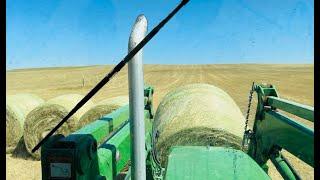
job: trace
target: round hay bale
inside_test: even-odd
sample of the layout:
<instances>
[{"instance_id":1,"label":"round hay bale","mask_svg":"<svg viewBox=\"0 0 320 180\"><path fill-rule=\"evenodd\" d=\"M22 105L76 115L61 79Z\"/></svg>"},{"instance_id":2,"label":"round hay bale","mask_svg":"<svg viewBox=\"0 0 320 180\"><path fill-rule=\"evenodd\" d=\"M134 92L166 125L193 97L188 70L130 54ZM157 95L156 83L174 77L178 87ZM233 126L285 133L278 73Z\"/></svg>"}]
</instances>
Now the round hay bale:
<instances>
[{"instance_id":1,"label":"round hay bale","mask_svg":"<svg viewBox=\"0 0 320 180\"><path fill-rule=\"evenodd\" d=\"M72 109L84 96L77 94L65 94L67 95L62 95L51 99L39 106L33 110L27 115L26 120L24 126L24 139L26 147L28 151L35 159L40 160L40 149L34 153L31 152L32 148L49 133L49 131L61 121ZM90 99L86 104L79 109L74 115L70 117L66 123L64 123L56 133L67 135L72 132L76 131L78 126L77 124L81 116L89 109L94 105Z\"/></svg>"},{"instance_id":2,"label":"round hay bale","mask_svg":"<svg viewBox=\"0 0 320 180\"><path fill-rule=\"evenodd\" d=\"M213 146L221 146L239 149L244 131L245 119L239 108L230 96L222 90L214 86L206 84L192 84L180 87L166 95L160 103L155 114L154 127L158 132L158 138L156 143L156 147L159 159L162 165L166 166L168 153L171 147L175 145L190 145Z\"/></svg>"},{"instance_id":3,"label":"round hay bale","mask_svg":"<svg viewBox=\"0 0 320 180\"><path fill-rule=\"evenodd\" d=\"M11 153L16 147L19 141L23 135L23 128L25 120L26 117L29 112L44 102L44 100L34 94L22 93L23 94L10 95L6 97L6 151L7 153Z\"/></svg>"},{"instance_id":4,"label":"round hay bale","mask_svg":"<svg viewBox=\"0 0 320 180\"><path fill-rule=\"evenodd\" d=\"M99 119L105 115L110 113L122 106L123 106L129 103L129 99L128 96L119 96L111 98L110 98L103 100L98 103L84 114L85 115L82 115L79 121L79 128L83 127L84 126L89 123Z\"/></svg>"}]
</instances>

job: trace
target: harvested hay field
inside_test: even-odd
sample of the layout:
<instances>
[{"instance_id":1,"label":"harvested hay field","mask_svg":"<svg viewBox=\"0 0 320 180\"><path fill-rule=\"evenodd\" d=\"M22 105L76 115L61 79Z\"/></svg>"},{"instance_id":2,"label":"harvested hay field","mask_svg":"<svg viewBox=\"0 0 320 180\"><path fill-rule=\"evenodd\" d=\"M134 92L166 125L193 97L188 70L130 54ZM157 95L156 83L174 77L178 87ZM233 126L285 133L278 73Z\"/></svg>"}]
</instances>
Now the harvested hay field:
<instances>
[{"instance_id":1,"label":"harvested hay field","mask_svg":"<svg viewBox=\"0 0 320 180\"><path fill-rule=\"evenodd\" d=\"M30 94L23 93L19 94L6 96L6 152L9 153L13 152L23 135L23 129L25 120L28 113L38 106L44 102L44 100L37 96L33 94Z\"/></svg>"},{"instance_id":2,"label":"harvested hay field","mask_svg":"<svg viewBox=\"0 0 320 180\"><path fill-rule=\"evenodd\" d=\"M222 64L216 65L211 64L207 65L144 65L144 75L145 83L155 87L154 99L155 109L160 101L168 92L180 86L193 83L204 83L211 84L223 90L228 93L240 108L242 114L245 114L248 101L248 94L251 87L252 81L270 83L276 86L281 97L312 106L314 105L314 64L308 64L306 65L290 64ZM7 71L6 92L9 95L20 93L33 93L47 100L54 97L64 94L74 93L83 94L87 93L113 66L105 66L75 67L29 69ZM127 68L124 68L121 72L96 94L93 98L96 102L109 98L117 96L128 95ZM26 179L32 179L37 173L36 179L41 179L40 172L40 161L33 161L21 159L17 159L7 156L7 174L22 174L30 178L19 178ZM285 153L290 161L304 179L314 179L314 173L313 169L296 158L292 157L289 153ZM274 167L270 165L270 175L275 179L279 179L280 175L276 172ZM249 125L254 115L256 101L256 97L254 96ZM312 128L314 127L312 122L300 120ZM17 177L9 176L13 179L17 179Z\"/></svg>"},{"instance_id":3,"label":"harvested hay field","mask_svg":"<svg viewBox=\"0 0 320 180\"><path fill-rule=\"evenodd\" d=\"M27 150L35 159L40 160L40 151L33 153L31 151L34 146L42 139L48 134L51 129L61 121L61 119L65 117L71 110L84 96L77 94L66 94L48 100L48 101L41 105L37 107L33 110L27 115L25 124L24 125L24 140ZM59 130L55 133L63 134L66 135L77 130L79 127L78 125L80 117L90 108L93 106L93 102L90 100L73 115L69 119L65 124L61 126Z\"/></svg>"}]
</instances>

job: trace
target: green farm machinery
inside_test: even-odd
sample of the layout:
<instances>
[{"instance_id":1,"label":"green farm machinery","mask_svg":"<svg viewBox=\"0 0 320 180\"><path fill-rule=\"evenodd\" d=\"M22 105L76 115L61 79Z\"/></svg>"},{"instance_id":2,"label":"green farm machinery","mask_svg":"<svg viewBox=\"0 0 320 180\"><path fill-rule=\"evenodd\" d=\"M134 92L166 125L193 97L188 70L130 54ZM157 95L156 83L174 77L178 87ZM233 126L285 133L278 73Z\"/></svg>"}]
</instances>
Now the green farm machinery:
<instances>
[{"instance_id":1,"label":"green farm machinery","mask_svg":"<svg viewBox=\"0 0 320 180\"><path fill-rule=\"evenodd\" d=\"M221 147L181 146L172 147L168 160L168 164L166 168L161 167L154 156L152 127L153 117L152 105L153 87L144 88L145 102L144 107L145 137L145 146L144 150L146 154L145 161L146 165L144 169L147 179L268 179L266 162L270 159L284 179L299 179L299 175L281 153L283 148L311 166L314 166L314 131L293 119L279 112L279 109L313 122L313 108L279 98L274 86L255 85L254 90L258 96L258 103L253 130L245 136L248 148L247 153L243 151ZM130 161L131 145L130 136L129 105L122 107L98 120L65 137L61 135L54 135L42 146L41 153L42 173L43 179L116 179L122 176L131 177L130 170L123 174L123 170L127 168ZM191 172L191 176L186 176Z\"/></svg>"},{"instance_id":2,"label":"green farm machinery","mask_svg":"<svg viewBox=\"0 0 320 180\"><path fill-rule=\"evenodd\" d=\"M153 87L144 85L142 69L142 54L141 49L147 42L146 38L153 38L148 34L145 38L146 28L146 19L142 16L138 16L130 37L129 48L130 60L128 70L130 103L66 136L59 134L53 135L49 134L37 148L41 147L41 157L42 179L157 179L269 179L267 161L270 160L284 179L300 179L298 173L280 151L284 149L309 165L314 167L314 131L287 114L291 114L309 121L314 121L314 108L280 98L276 89L273 85L253 84L251 92L250 101L253 93L257 94L258 101L252 130L244 130L241 150L219 146L172 146L167 157L169 163L164 167L159 162L155 145L155 140L157 136L154 124L153 96L155 92ZM188 1L183 1L170 15L169 19ZM82 100L75 108L79 108L86 100ZM101 88L107 81L103 83L96 85ZM93 93L86 98L91 99ZM94 90L98 91L100 89L95 87ZM145 44L136 43L141 41Z\"/></svg>"}]
</instances>

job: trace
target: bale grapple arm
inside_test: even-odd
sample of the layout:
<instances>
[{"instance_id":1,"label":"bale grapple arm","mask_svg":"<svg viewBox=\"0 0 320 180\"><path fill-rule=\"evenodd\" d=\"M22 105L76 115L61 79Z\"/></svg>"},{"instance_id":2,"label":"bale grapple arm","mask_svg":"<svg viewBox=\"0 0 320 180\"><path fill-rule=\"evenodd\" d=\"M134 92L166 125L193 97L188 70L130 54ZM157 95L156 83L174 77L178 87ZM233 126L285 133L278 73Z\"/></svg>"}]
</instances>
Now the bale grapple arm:
<instances>
[{"instance_id":1,"label":"bale grapple arm","mask_svg":"<svg viewBox=\"0 0 320 180\"><path fill-rule=\"evenodd\" d=\"M314 111L313 107L307 106L280 98L279 97L275 87L271 85L256 85L254 88L258 97L258 103L252 135L251 133L248 149L248 154L261 166L266 168L266 162L270 159L284 179L299 179L298 175L289 162L285 159L281 153L281 149L284 149L311 166L314 167L314 130L308 127L294 119L284 114L283 111L299 117L314 122Z\"/></svg>"}]
</instances>

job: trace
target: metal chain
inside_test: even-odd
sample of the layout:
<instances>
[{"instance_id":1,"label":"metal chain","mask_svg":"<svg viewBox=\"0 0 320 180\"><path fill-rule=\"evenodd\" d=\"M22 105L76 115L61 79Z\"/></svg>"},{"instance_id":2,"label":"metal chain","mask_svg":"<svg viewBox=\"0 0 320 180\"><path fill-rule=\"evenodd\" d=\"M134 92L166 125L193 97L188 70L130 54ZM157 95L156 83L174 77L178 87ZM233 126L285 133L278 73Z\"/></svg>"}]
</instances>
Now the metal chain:
<instances>
[{"instance_id":1,"label":"metal chain","mask_svg":"<svg viewBox=\"0 0 320 180\"><path fill-rule=\"evenodd\" d=\"M244 149L245 143L247 143L249 136L248 138L250 131L251 133L251 130L247 130L248 126L250 112L252 101L253 94L255 85L253 81L252 86L252 87L249 93L248 106L247 112L246 114L246 118L244 131L244 135L242 145L242 149Z\"/></svg>"},{"instance_id":2,"label":"metal chain","mask_svg":"<svg viewBox=\"0 0 320 180\"><path fill-rule=\"evenodd\" d=\"M249 120L250 111L252 100L254 89L254 81L252 84L252 87L249 93L248 106L246 117L245 127L245 131L247 131L247 128Z\"/></svg>"}]
</instances>

